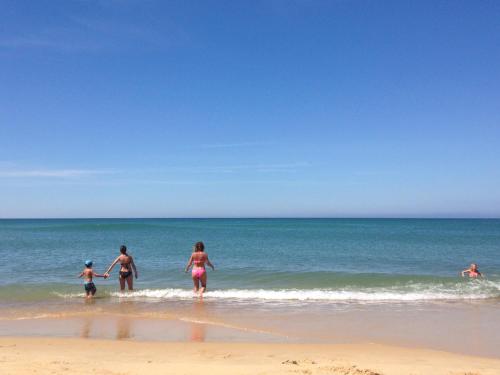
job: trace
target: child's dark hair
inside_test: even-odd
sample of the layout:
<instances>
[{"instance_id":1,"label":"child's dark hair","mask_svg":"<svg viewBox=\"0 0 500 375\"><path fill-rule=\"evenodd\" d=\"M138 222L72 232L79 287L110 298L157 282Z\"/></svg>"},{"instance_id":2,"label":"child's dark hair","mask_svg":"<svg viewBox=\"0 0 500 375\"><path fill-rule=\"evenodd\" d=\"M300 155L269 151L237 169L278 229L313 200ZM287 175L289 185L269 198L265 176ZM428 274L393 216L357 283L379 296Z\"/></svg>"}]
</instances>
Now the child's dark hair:
<instances>
[{"instance_id":1,"label":"child's dark hair","mask_svg":"<svg viewBox=\"0 0 500 375\"><path fill-rule=\"evenodd\" d=\"M125 254L127 251L127 247L124 245L123 244L120 248L120 252L123 254Z\"/></svg>"}]
</instances>

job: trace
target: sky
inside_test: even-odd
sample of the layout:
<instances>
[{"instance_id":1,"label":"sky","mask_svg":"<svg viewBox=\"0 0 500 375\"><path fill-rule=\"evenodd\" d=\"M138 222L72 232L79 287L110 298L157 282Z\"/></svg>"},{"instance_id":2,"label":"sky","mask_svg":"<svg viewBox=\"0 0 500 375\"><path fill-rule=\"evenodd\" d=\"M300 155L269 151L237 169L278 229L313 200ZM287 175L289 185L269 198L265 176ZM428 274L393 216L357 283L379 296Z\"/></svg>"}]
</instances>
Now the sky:
<instances>
[{"instance_id":1,"label":"sky","mask_svg":"<svg viewBox=\"0 0 500 375\"><path fill-rule=\"evenodd\" d=\"M274 1L156 1L152 0L46 1L0 0L0 218L111 217L500 217L500 1Z\"/></svg>"}]
</instances>

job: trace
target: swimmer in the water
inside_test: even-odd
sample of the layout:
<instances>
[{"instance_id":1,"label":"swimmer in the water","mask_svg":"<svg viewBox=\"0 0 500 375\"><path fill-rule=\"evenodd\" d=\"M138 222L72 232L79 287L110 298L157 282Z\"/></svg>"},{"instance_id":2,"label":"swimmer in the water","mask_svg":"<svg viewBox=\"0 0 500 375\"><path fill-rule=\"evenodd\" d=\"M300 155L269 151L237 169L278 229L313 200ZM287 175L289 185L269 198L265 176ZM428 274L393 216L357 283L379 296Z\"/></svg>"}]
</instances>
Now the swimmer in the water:
<instances>
[{"instance_id":1,"label":"swimmer in the water","mask_svg":"<svg viewBox=\"0 0 500 375\"><path fill-rule=\"evenodd\" d=\"M99 277L108 278L106 277L108 276L95 273L92 268L93 263L91 260L87 260L86 262L85 260L85 268L78 277L80 277L78 278L84 277L84 287L86 294L86 298L92 298L95 294L97 290L93 281L93 277Z\"/></svg>"},{"instance_id":2,"label":"swimmer in the water","mask_svg":"<svg viewBox=\"0 0 500 375\"><path fill-rule=\"evenodd\" d=\"M205 263L209 266L214 270L214 266L213 265L208 258L208 255L204 251L204 246L203 242L197 242L193 248L193 252L186 266L185 271L187 273L190 267L193 266L192 273L192 278L194 286L194 292L202 295L206 289L207 281L207 273L205 267Z\"/></svg>"},{"instance_id":3,"label":"swimmer in the water","mask_svg":"<svg viewBox=\"0 0 500 375\"><path fill-rule=\"evenodd\" d=\"M476 278L480 277L482 278L484 277L482 273L478 270L477 264L473 263L472 263L468 269L462 271L461 273L462 277L465 277L465 274L469 274L467 275L471 278Z\"/></svg>"}]
</instances>

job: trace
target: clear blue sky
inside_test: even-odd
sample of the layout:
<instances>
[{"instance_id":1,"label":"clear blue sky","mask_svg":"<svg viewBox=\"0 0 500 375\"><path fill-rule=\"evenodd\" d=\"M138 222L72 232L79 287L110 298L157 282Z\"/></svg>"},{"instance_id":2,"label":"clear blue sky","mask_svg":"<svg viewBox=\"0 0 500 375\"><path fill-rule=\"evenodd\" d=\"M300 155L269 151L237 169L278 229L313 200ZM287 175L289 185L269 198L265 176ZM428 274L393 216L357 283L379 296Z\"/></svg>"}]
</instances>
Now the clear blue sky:
<instances>
[{"instance_id":1,"label":"clear blue sky","mask_svg":"<svg viewBox=\"0 0 500 375\"><path fill-rule=\"evenodd\" d=\"M2 0L0 4L0 217L283 217L294 216L345 217L500 217L500 1L205 1L36 1Z\"/></svg>"}]
</instances>

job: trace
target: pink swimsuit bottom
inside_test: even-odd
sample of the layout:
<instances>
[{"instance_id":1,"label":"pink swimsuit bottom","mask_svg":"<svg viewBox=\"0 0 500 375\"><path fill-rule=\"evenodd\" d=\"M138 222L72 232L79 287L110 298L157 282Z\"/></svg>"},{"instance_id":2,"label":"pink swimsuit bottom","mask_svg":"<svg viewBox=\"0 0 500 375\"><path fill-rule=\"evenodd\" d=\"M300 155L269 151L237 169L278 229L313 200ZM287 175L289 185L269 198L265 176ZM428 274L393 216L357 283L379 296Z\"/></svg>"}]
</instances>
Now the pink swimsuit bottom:
<instances>
[{"instance_id":1,"label":"pink swimsuit bottom","mask_svg":"<svg viewBox=\"0 0 500 375\"><path fill-rule=\"evenodd\" d=\"M201 278L204 273L206 272L205 268L199 267L197 268L193 268L192 271L192 276L194 277Z\"/></svg>"}]
</instances>

